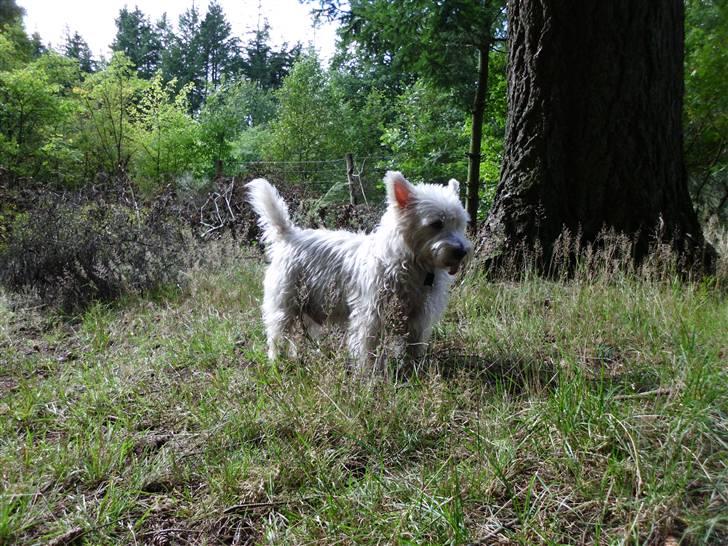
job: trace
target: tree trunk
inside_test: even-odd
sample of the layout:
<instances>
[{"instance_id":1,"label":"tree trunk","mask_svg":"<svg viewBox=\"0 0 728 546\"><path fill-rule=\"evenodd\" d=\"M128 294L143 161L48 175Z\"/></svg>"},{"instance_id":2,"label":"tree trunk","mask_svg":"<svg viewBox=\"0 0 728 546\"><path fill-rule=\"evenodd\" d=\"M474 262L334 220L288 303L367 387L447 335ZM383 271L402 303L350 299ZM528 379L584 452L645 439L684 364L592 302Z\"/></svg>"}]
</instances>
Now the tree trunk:
<instances>
[{"instance_id":1,"label":"tree trunk","mask_svg":"<svg viewBox=\"0 0 728 546\"><path fill-rule=\"evenodd\" d=\"M508 87L509 110L504 161L493 207L484 227L483 251L488 262L515 256L519 247L538 245L549 264L554 242L565 227L584 242L594 241L605 227L628 235L635 241L634 259L644 258L655 236L696 257L705 242L687 191L682 132L684 12L682 0L651 2L604 1L594 0L566 4L553 0L512 0L508 6L509 50Z\"/></svg>"},{"instance_id":2,"label":"tree trunk","mask_svg":"<svg viewBox=\"0 0 728 546\"><path fill-rule=\"evenodd\" d=\"M479 206L480 172L482 132L483 121L486 105L486 96L488 88L489 64L489 55L490 43L485 43L479 49L478 79L472 111L472 122L471 137L468 155L467 198L467 210L470 216L470 228L474 233L477 229L477 217Z\"/></svg>"}]
</instances>

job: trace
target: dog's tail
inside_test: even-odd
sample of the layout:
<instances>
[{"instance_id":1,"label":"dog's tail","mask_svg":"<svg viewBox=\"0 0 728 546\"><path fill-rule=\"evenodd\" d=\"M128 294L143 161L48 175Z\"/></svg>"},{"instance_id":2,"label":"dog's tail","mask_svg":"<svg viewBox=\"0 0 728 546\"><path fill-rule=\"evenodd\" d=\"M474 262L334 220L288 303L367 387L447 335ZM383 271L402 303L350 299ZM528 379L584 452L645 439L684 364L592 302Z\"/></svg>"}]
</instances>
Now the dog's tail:
<instances>
[{"instance_id":1,"label":"dog's tail","mask_svg":"<svg viewBox=\"0 0 728 546\"><path fill-rule=\"evenodd\" d=\"M294 230L294 226L290 219L287 205L278 192L268 181L262 178L257 178L245 185L248 189L248 200L259 217L258 223L263 232L263 241L271 243L283 239Z\"/></svg>"}]
</instances>

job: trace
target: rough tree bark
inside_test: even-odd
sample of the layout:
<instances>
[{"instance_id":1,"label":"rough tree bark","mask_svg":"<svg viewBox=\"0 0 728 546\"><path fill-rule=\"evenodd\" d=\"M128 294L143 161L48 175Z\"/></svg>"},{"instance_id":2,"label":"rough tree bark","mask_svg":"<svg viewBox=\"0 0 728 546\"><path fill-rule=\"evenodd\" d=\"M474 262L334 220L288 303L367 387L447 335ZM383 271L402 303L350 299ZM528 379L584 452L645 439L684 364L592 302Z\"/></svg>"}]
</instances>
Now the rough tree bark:
<instances>
[{"instance_id":1,"label":"rough tree bark","mask_svg":"<svg viewBox=\"0 0 728 546\"><path fill-rule=\"evenodd\" d=\"M574 234L580 233L583 241L593 241L605 226L636 238L635 259L645 256L655 233L695 257L704 246L703 236L689 197L684 166L682 132L684 9L682 0L663 0L656 2L586 0L569 4L555 0L511 0L508 5L509 39L508 95L509 105L504 162L493 208L484 226L483 251L489 263L514 254L519 245L540 244L547 264L555 241L565 226Z\"/></svg>"}]
</instances>

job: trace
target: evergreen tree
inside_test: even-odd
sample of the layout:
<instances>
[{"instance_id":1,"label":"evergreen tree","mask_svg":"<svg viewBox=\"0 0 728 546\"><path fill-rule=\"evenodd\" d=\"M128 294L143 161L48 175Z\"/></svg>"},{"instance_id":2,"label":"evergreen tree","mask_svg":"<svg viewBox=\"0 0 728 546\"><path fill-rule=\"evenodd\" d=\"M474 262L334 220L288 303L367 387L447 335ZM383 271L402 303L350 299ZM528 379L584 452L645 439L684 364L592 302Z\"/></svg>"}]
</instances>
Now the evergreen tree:
<instances>
[{"instance_id":1,"label":"evergreen tree","mask_svg":"<svg viewBox=\"0 0 728 546\"><path fill-rule=\"evenodd\" d=\"M239 40L231 35L231 24L227 21L221 6L214 0L209 6L206 14L200 25L200 42L204 65L206 83L212 89L217 88L220 84L222 77L231 73L238 57Z\"/></svg>"},{"instance_id":2,"label":"evergreen tree","mask_svg":"<svg viewBox=\"0 0 728 546\"><path fill-rule=\"evenodd\" d=\"M39 57L48 51L48 46L44 45L41 37L38 32L34 32L31 37L31 54L34 59Z\"/></svg>"},{"instance_id":3,"label":"evergreen tree","mask_svg":"<svg viewBox=\"0 0 728 546\"><path fill-rule=\"evenodd\" d=\"M154 25L154 33L157 37L160 50L160 65L165 73L165 64L166 60L169 56L170 49L174 44L175 36L172 24L169 20L166 12L161 15Z\"/></svg>"},{"instance_id":4,"label":"evergreen tree","mask_svg":"<svg viewBox=\"0 0 728 546\"><path fill-rule=\"evenodd\" d=\"M249 43L244 47L241 68L242 73L249 79L265 89L275 89L281 86L285 77L290 72L293 65L301 53L301 45L297 44L289 49L285 42L278 51L274 50L270 44L270 26L266 19L262 27L253 32L253 36Z\"/></svg>"},{"instance_id":5,"label":"evergreen tree","mask_svg":"<svg viewBox=\"0 0 728 546\"><path fill-rule=\"evenodd\" d=\"M25 12L23 8L17 5L16 0L0 0L0 31L7 42L13 46L15 60L19 62L28 62L32 56L33 48L31 41L27 35L24 28L22 18Z\"/></svg>"},{"instance_id":6,"label":"evergreen tree","mask_svg":"<svg viewBox=\"0 0 728 546\"><path fill-rule=\"evenodd\" d=\"M150 79L160 67L161 45L161 40L156 28L152 26L148 19L141 10L136 6L132 12L125 6L120 11L115 21L117 28L117 33L111 47L114 52L123 52L128 59L133 63L139 76L146 79Z\"/></svg>"},{"instance_id":7,"label":"evergreen tree","mask_svg":"<svg viewBox=\"0 0 728 546\"><path fill-rule=\"evenodd\" d=\"M79 68L86 73L91 73L95 71L96 65L91 51L87 43L79 33L75 31L72 35L67 31L64 45L62 47L63 54L69 58L76 59L79 64Z\"/></svg>"},{"instance_id":8,"label":"evergreen tree","mask_svg":"<svg viewBox=\"0 0 728 546\"><path fill-rule=\"evenodd\" d=\"M0 27L20 23L22 23L22 18L26 11L22 7L18 6L16 0L0 0Z\"/></svg>"},{"instance_id":9,"label":"evergreen tree","mask_svg":"<svg viewBox=\"0 0 728 546\"><path fill-rule=\"evenodd\" d=\"M176 52L174 48L175 42L175 36L172 24L169 20L166 12L155 22L155 32L159 40L160 48L160 64L159 68L163 73L165 80L169 81L173 76L175 69Z\"/></svg>"},{"instance_id":10,"label":"evergreen tree","mask_svg":"<svg viewBox=\"0 0 728 546\"><path fill-rule=\"evenodd\" d=\"M191 111L198 111L204 100L206 76L205 57L202 49L201 30L201 24L199 12L193 3L193 6L181 14L178 21L178 32L174 34L165 59L166 79L176 79L178 90L191 83L192 87L188 98Z\"/></svg>"}]
</instances>

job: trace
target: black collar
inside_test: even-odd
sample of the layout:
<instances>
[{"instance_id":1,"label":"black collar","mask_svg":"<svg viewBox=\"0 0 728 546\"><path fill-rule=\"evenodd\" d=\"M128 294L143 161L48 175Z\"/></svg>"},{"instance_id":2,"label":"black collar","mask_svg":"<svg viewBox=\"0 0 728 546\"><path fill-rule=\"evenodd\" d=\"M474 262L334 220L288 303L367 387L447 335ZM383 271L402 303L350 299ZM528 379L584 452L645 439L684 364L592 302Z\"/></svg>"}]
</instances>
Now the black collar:
<instances>
[{"instance_id":1,"label":"black collar","mask_svg":"<svg viewBox=\"0 0 728 546\"><path fill-rule=\"evenodd\" d=\"M426 286L433 286L434 282L435 276L433 272L428 272L425 277L424 284Z\"/></svg>"}]
</instances>

